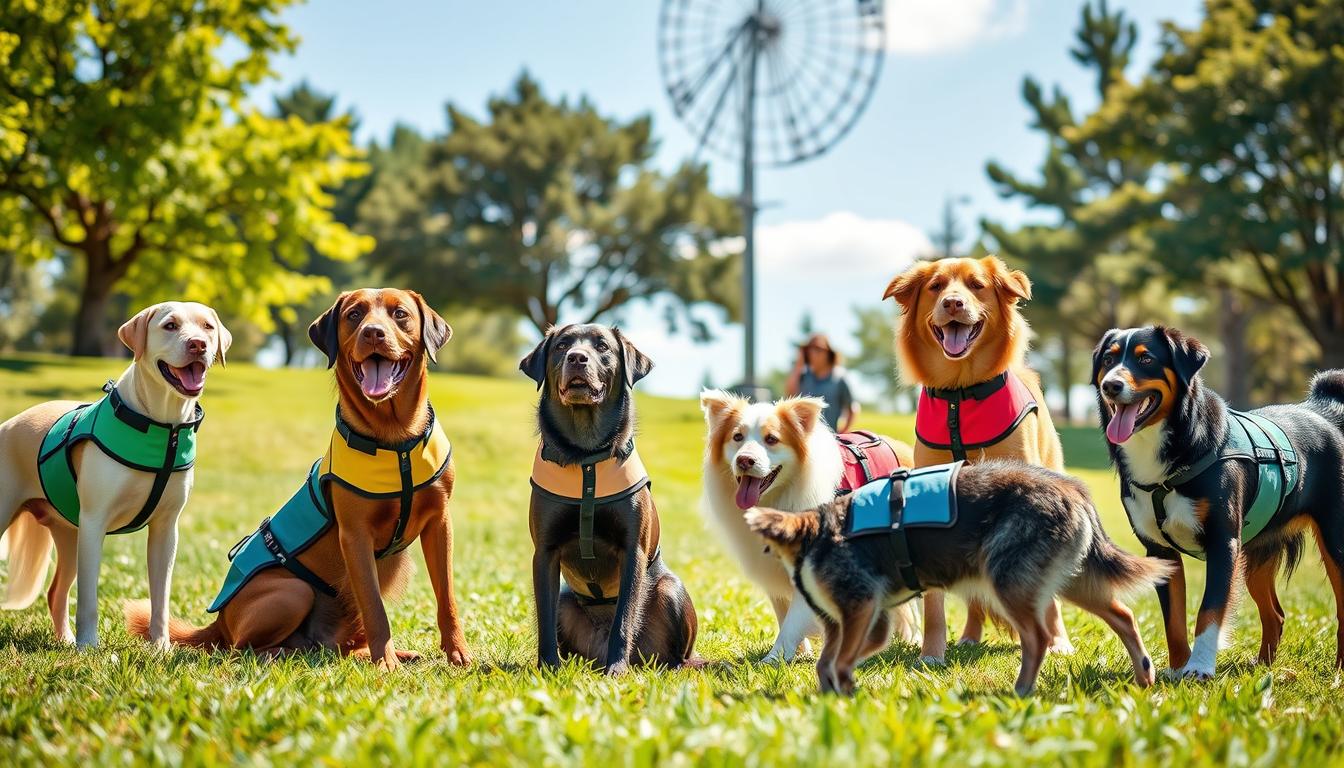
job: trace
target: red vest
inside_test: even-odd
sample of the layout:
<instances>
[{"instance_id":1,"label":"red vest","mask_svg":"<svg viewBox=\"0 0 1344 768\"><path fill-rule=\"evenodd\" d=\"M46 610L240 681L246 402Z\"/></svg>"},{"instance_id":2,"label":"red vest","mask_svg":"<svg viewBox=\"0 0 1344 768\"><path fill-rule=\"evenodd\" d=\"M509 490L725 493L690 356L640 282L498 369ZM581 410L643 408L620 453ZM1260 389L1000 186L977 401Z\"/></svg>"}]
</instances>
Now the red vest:
<instances>
[{"instance_id":1,"label":"red vest","mask_svg":"<svg viewBox=\"0 0 1344 768\"><path fill-rule=\"evenodd\" d=\"M1037 403L1025 383L1010 370L986 382L962 389L923 388L918 402L915 429L917 438L929 448L951 451L955 460L965 460L967 450L990 447L1011 434L1026 416L1037 408Z\"/></svg>"},{"instance_id":2,"label":"red vest","mask_svg":"<svg viewBox=\"0 0 1344 768\"><path fill-rule=\"evenodd\" d=\"M844 462L844 472L837 494L852 491L873 480L888 477L900 466L900 462L891 446L879 436L871 432L863 431L836 434L837 443Z\"/></svg>"}]
</instances>

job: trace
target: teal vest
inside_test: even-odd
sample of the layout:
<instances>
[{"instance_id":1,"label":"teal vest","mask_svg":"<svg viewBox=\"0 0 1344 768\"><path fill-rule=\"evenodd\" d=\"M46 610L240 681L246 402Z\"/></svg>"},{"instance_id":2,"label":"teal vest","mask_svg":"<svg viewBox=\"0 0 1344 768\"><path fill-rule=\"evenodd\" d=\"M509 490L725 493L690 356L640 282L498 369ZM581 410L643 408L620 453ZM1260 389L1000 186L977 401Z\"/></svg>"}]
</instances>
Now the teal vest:
<instances>
[{"instance_id":1,"label":"teal vest","mask_svg":"<svg viewBox=\"0 0 1344 768\"><path fill-rule=\"evenodd\" d=\"M335 524L324 490L325 483L334 482L365 498L400 500L400 514L392 539L375 557L381 559L400 552L410 543L403 536L410 514L414 493L439 479L451 459L451 444L430 408L430 423L424 435L395 446L384 445L352 431L337 411L336 424L326 455L313 464L302 487L272 516L263 520L257 530L240 541L229 553L230 566L225 581L208 611L218 612L260 571L281 565L322 594L335 597L337 590L296 559Z\"/></svg>"},{"instance_id":2,"label":"teal vest","mask_svg":"<svg viewBox=\"0 0 1344 768\"><path fill-rule=\"evenodd\" d=\"M898 469L891 476L865 484L850 494L851 504L845 521L844 534L847 539L878 535L884 536L889 549L889 556L885 564L899 576L907 588L918 594L922 589L914 568L905 532L909 528L947 528L955 524L957 517L956 482L964 461L913 469Z\"/></svg>"},{"instance_id":3,"label":"teal vest","mask_svg":"<svg viewBox=\"0 0 1344 768\"><path fill-rule=\"evenodd\" d=\"M1297 455L1285 431L1276 423L1260 415L1229 410L1228 435L1222 448L1207 455L1189 467L1177 468L1164 483L1153 485L1131 483L1136 493L1150 493L1158 529L1169 545L1189 556L1203 560L1205 553L1187 551L1169 538L1162 529L1166 519L1165 499L1173 488L1193 480L1216 465L1226 461L1246 461L1256 465L1256 488L1253 503L1244 512L1241 539L1244 544L1263 531L1281 508L1285 499L1296 489L1302 477Z\"/></svg>"},{"instance_id":4,"label":"teal vest","mask_svg":"<svg viewBox=\"0 0 1344 768\"><path fill-rule=\"evenodd\" d=\"M107 394L95 403L80 405L60 417L45 434L38 455L38 472L46 500L71 524L79 526L80 506L73 457L73 448L85 439L91 441L105 454L130 469L155 474L154 483L141 509L129 524L109 533L129 533L143 528L159 502L171 474L193 468L196 454L196 434L204 417L203 410L197 404L194 421L175 426L155 421L133 410L124 403L111 381L103 388Z\"/></svg>"}]
</instances>

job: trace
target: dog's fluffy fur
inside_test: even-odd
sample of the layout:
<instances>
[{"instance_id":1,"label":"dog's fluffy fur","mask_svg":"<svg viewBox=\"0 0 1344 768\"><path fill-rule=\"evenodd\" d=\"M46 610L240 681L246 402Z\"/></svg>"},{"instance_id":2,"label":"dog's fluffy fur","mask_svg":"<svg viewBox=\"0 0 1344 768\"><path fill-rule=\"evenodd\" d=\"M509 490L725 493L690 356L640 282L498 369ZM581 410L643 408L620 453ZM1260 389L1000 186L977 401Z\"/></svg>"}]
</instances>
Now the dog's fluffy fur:
<instances>
[{"instance_id":1,"label":"dog's fluffy fur","mask_svg":"<svg viewBox=\"0 0 1344 768\"><path fill-rule=\"evenodd\" d=\"M81 504L79 527L73 526L46 501L38 473L37 456L44 437L54 422L80 403L54 400L31 408L0 425L0 532L8 528L9 581L3 608L20 609L31 604L41 589L54 543L58 564L46 598L57 638L84 647L97 645L97 590L104 535L129 523L144 505L154 481L154 474L130 470L86 440L72 450ZM117 390L128 407L158 422L176 425L192 421L210 367L217 361L222 365L232 339L214 309L197 303L167 302L147 307L121 326L118 337L134 354L134 361L116 381ZM171 474L161 499L149 519L147 555L151 603L145 612L145 635L158 647L167 647L171 577L177 546L177 521L193 485L194 469ZM77 578L79 587L75 632L69 631L68 595ZM184 382L185 371L190 371L190 388Z\"/></svg>"},{"instance_id":2,"label":"dog's fluffy fur","mask_svg":"<svg viewBox=\"0 0 1344 768\"><path fill-rule=\"evenodd\" d=\"M815 615L803 600L797 599L795 587L779 559L762 550L760 539L748 529L736 497L745 478L763 478L768 485L760 491L759 504L788 512L802 512L832 500L843 475L843 464L834 435L820 415L826 404L819 398L788 398L772 404L756 403L722 391L703 391L701 401L709 429L704 460L702 509L721 534L720 538L748 576L766 591L776 615L780 632L764 661L790 661L807 637L821 632ZM918 641L918 613L911 604L894 613L894 634L909 643ZM912 459L910 446L889 440L904 466L909 466Z\"/></svg>"},{"instance_id":3,"label":"dog's fluffy fur","mask_svg":"<svg viewBox=\"0 0 1344 768\"><path fill-rule=\"evenodd\" d=\"M1173 467L1187 467L1223 446L1230 419L1225 401L1205 385L1198 373L1210 355L1203 344L1175 329L1156 326L1107 332L1095 350L1092 383L1097 387L1101 426L1107 434L1111 457L1121 476L1122 499L1133 529L1150 554L1170 562L1174 571L1170 583L1158 587L1172 673L1204 680L1215 674L1217 646L1231 623L1237 596L1236 582L1243 578L1259 611L1262 627L1259 662L1272 663L1282 635L1284 618L1274 579L1280 568L1290 574L1303 552L1305 531L1313 531L1336 599L1339 625L1344 633L1344 516L1338 511L1344 487L1344 370L1320 372L1311 382L1308 399L1299 404L1275 405L1251 411L1279 424L1296 450L1302 479L1299 491L1288 496L1266 528L1248 542L1241 542L1242 520L1255 495L1257 470L1247 461L1222 461L1189 482L1174 487L1163 503L1169 518L1159 531L1149 495L1134 491L1133 484L1165 484ZM1193 650L1187 637L1185 576L1180 553L1169 544L1168 537L1188 551L1205 553L1208 577L1196 621ZM1335 664L1344 667L1344 636L1340 634Z\"/></svg>"},{"instance_id":4,"label":"dog's fluffy fur","mask_svg":"<svg viewBox=\"0 0 1344 768\"><path fill-rule=\"evenodd\" d=\"M962 468L956 491L958 518L950 528L908 528L908 544L914 567L922 586L959 592L985 602L1012 625L1021 639L1023 659L1015 690L1020 696L1032 692L1050 639L1045 613L1056 594L1101 617L1121 637L1131 658L1136 681L1143 686L1153 683L1153 667L1123 597L1165 578L1167 565L1158 560L1130 555L1117 548L1104 532L1085 487L1073 478L1018 462L991 461ZM886 646L894 622L891 610L914 597L893 566L883 534L846 539L843 532L852 500L844 497L799 514L763 508L748 513L745 524L764 539L790 572L793 583L824 620L825 644L816 666L822 691L853 692L855 665Z\"/></svg>"},{"instance_id":5,"label":"dog's fluffy fur","mask_svg":"<svg viewBox=\"0 0 1344 768\"><path fill-rule=\"evenodd\" d=\"M963 388L985 382L1009 370L1018 376L1040 406L1024 418L1010 434L993 445L967 453L969 462L995 458L1016 459L1060 472L1064 469L1063 452L1041 389L1039 375L1025 364L1031 330L1017 305L1031 298L1031 283L1023 271L1011 269L995 256L978 259L960 258L918 262L892 280L883 297L894 299L902 309L895 333L895 348L904 380L913 385L935 388ZM947 630L942 595L932 590L925 598L923 655L926 661L940 663L946 654ZM955 458L949 451L932 448L917 440L914 448L916 468L950 462ZM984 610L973 602L960 643L978 643L982 634ZM1067 652L1072 647L1055 605L1051 609L1052 649Z\"/></svg>"}]
</instances>

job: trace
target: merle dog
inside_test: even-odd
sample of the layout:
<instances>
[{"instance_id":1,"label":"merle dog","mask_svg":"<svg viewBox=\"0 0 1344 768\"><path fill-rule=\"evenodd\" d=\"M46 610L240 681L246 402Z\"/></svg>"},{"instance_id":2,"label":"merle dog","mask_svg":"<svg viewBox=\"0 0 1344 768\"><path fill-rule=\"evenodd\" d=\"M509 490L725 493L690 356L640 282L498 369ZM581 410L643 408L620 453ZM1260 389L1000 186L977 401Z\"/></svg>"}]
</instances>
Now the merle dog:
<instances>
[{"instance_id":1,"label":"merle dog","mask_svg":"<svg viewBox=\"0 0 1344 768\"><path fill-rule=\"evenodd\" d=\"M620 674L636 663L658 663L670 666L699 663L693 652L698 624L694 607L681 581L663 563L659 548L660 526L648 482L634 445L635 418L632 386L652 369L652 362L617 330L596 324L555 327L519 365L541 391L538 412L540 444L533 470L529 525L534 545L533 576L539 635L539 662L544 666L558 665L562 654L590 660L611 674Z\"/></svg>"}]
</instances>

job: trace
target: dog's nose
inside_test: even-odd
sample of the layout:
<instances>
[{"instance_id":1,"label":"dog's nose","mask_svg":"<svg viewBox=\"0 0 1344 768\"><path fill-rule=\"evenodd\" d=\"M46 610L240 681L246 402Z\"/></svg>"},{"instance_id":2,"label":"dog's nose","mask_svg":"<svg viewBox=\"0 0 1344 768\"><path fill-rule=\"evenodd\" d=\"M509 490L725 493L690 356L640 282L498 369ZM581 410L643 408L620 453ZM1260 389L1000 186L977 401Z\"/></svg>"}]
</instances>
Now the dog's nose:
<instances>
[{"instance_id":1,"label":"dog's nose","mask_svg":"<svg viewBox=\"0 0 1344 768\"><path fill-rule=\"evenodd\" d=\"M588 357L586 353L581 351L570 351L566 357L566 362L573 365L584 365L588 363Z\"/></svg>"},{"instance_id":2,"label":"dog's nose","mask_svg":"<svg viewBox=\"0 0 1344 768\"><path fill-rule=\"evenodd\" d=\"M208 341L202 338L191 338L186 343L186 349L189 354L200 356L205 354L208 349Z\"/></svg>"},{"instance_id":3,"label":"dog's nose","mask_svg":"<svg viewBox=\"0 0 1344 768\"><path fill-rule=\"evenodd\" d=\"M942 302L943 308L950 311L959 311L965 308L965 301L960 295L953 295L944 298Z\"/></svg>"},{"instance_id":4,"label":"dog's nose","mask_svg":"<svg viewBox=\"0 0 1344 768\"><path fill-rule=\"evenodd\" d=\"M750 470L756 463L755 459L751 456L741 455L736 458L735 462L738 469L742 471Z\"/></svg>"},{"instance_id":5,"label":"dog's nose","mask_svg":"<svg viewBox=\"0 0 1344 768\"><path fill-rule=\"evenodd\" d=\"M383 327L379 325L370 325L362 328L361 335L364 341L371 343L380 343L386 340L386 333Z\"/></svg>"},{"instance_id":6,"label":"dog's nose","mask_svg":"<svg viewBox=\"0 0 1344 768\"><path fill-rule=\"evenodd\" d=\"M1111 397L1117 396L1124 390L1124 385L1121 381L1113 379L1107 379L1102 382L1101 387L1104 394Z\"/></svg>"}]
</instances>

